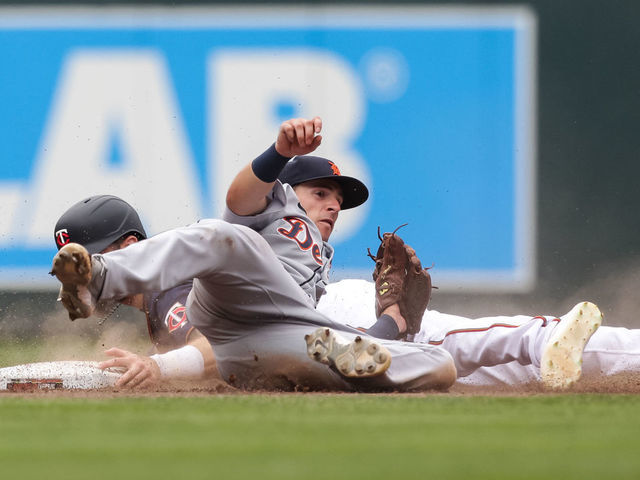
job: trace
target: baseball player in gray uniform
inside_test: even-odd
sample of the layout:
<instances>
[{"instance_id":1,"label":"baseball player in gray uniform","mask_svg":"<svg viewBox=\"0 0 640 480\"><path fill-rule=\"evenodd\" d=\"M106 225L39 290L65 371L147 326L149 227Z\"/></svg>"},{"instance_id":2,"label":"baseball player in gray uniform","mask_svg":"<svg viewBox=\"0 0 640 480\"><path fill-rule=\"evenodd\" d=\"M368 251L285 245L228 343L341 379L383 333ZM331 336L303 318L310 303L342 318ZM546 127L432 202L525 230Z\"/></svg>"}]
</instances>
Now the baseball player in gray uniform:
<instances>
[{"instance_id":1,"label":"baseball player in gray uniform","mask_svg":"<svg viewBox=\"0 0 640 480\"><path fill-rule=\"evenodd\" d=\"M368 195L366 187L356 179L340 175L338 168L326 158L307 156L320 145L322 121L317 117L313 119L293 119L282 124L275 143L239 173L228 190L227 209L222 220L204 220L189 226L168 231L123 249L90 257L84 248L72 243L62 248L54 258L52 272L62 284L60 297L72 319L91 316L97 301L125 298L135 293L166 290L194 278L186 306L189 320L209 341L215 350L219 372L230 384L247 389L287 389L303 388L337 390L417 390L449 387L456 379L453 359L445 350L430 345L373 339L352 328L333 321L314 308L327 283L333 248L327 243L341 209L353 208L364 202ZM396 308L382 313L393 317L399 314Z\"/></svg>"},{"instance_id":2,"label":"baseball player in gray uniform","mask_svg":"<svg viewBox=\"0 0 640 480\"><path fill-rule=\"evenodd\" d=\"M572 332L579 332L570 323L576 321L575 310L561 317L517 315L512 317L500 316L473 319L427 310L423 316L421 328L412 341L442 346L453 356L458 375L458 382L483 385L518 384L540 380L541 365L547 345L553 345L553 334L562 329L557 327L569 325ZM122 387L150 386L162 378L183 377L200 377L206 372L211 377L215 372L215 358L208 342L189 322L184 306L192 281L165 291L133 295L124 302L145 312L151 339L158 352L150 357L115 348L105 351L114 359L103 362L104 368L120 367L126 370L116 385ZM104 253L126 247L146 238L146 232L135 209L122 199L111 195L95 195L74 204L56 222L54 237L58 249L71 242L80 243L91 253ZM640 330L601 326L584 347L582 369L586 374L609 375L622 372L640 372ZM362 280L343 280L329 284L317 307L320 312L337 321L359 327L369 327L375 320L373 283ZM583 336L573 336L578 339L580 348L587 338ZM167 370L165 366L177 363L180 367ZM563 380L570 379L565 371ZM590 312L598 316L597 309ZM378 336L369 329L368 334ZM397 329L393 339L400 333Z\"/></svg>"}]
</instances>

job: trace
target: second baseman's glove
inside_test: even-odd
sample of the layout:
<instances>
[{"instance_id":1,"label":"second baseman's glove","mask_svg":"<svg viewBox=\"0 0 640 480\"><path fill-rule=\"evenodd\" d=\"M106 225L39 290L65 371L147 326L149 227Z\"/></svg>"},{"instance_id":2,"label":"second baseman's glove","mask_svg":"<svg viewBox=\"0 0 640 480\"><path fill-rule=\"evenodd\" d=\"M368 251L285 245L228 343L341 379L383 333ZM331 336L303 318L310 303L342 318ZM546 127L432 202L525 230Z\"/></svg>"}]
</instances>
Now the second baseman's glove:
<instances>
[{"instance_id":1,"label":"second baseman's glove","mask_svg":"<svg viewBox=\"0 0 640 480\"><path fill-rule=\"evenodd\" d=\"M399 305L401 313L405 319L407 324L407 334L413 335L419 332L424 314L430 300L432 288L432 283L428 268L423 268L419 259L414 249L405 244L405 251L408 260L407 269L407 274L403 294Z\"/></svg>"},{"instance_id":2,"label":"second baseman's glove","mask_svg":"<svg viewBox=\"0 0 640 480\"><path fill-rule=\"evenodd\" d=\"M400 311L407 324L407 330L402 336L419 332L423 316L430 299L432 286L431 279L428 269L423 268L415 250L408 245L395 233L403 225L392 232L388 232L383 235L378 234L381 242L376 255L368 254L376 263L373 274L376 290L376 316L379 317L385 309L394 304L398 304Z\"/></svg>"}]
</instances>

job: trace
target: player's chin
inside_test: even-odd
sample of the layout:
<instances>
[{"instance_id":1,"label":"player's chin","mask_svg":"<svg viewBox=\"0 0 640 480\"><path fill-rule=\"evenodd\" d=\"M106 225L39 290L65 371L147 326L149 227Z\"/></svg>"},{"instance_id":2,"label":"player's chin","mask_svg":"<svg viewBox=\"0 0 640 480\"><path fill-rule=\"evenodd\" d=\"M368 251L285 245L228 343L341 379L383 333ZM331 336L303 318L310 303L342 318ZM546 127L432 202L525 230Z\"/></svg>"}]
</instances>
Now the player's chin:
<instances>
[{"instance_id":1,"label":"player's chin","mask_svg":"<svg viewBox=\"0 0 640 480\"><path fill-rule=\"evenodd\" d=\"M333 230L333 226L328 224L327 222L319 222L318 228L321 234L323 241L327 242Z\"/></svg>"}]
</instances>

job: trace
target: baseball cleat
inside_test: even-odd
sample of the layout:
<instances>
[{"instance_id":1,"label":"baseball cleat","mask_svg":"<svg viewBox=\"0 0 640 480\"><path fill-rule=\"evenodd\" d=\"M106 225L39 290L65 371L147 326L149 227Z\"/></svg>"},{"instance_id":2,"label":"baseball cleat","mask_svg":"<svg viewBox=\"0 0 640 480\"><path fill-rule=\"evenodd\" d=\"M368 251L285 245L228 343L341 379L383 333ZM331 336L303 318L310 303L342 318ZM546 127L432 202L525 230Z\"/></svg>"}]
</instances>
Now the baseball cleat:
<instances>
[{"instance_id":1,"label":"baseball cleat","mask_svg":"<svg viewBox=\"0 0 640 480\"><path fill-rule=\"evenodd\" d=\"M69 243L60 249L53 260L51 275L55 275L62 284L58 299L68 311L70 320L78 318L88 318L95 311L95 303L87 287L92 277L92 265L91 258L84 246L74 243Z\"/></svg>"},{"instance_id":2,"label":"baseball cleat","mask_svg":"<svg viewBox=\"0 0 640 480\"><path fill-rule=\"evenodd\" d=\"M582 373L582 357L584 348L593 334L602 323L603 315L595 304L588 302L580 302L568 313L562 317L543 350L540 369L541 379L545 386L555 389L566 389L575 383L580 377Z\"/></svg>"},{"instance_id":3,"label":"baseball cleat","mask_svg":"<svg viewBox=\"0 0 640 480\"><path fill-rule=\"evenodd\" d=\"M383 374L388 368L391 362L391 354L386 348L370 337L362 336L357 336L351 341L347 340L331 329L322 327L311 334L305 335L307 346L307 352L310 358L333 367L342 375L346 377L371 377Z\"/></svg>"}]
</instances>

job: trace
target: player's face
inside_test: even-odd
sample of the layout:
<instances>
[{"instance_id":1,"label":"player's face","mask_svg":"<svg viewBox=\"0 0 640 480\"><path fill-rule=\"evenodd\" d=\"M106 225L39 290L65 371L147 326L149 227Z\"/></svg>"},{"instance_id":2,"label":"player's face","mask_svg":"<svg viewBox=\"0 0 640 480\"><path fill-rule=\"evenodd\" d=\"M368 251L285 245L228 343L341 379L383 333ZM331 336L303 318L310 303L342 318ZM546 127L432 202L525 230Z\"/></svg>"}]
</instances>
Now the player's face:
<instances>
[{"instance_id":1,"label":"player's face","mask_svg":"<svg viewBox=\"0 0 640 480\"><path fill-rule=\"evenodd\" d=\"M307 213L307 216L315 223L319 230L324 241L328 240L332 232L338 217L343 199L343 195L341 187L335 182L327 179L322 179L305 182L294 187L296 193L301 205Z\"/></svg>"},{"instance_id":2,"label":"player's face","mask_svg":"<svg viewBox=\"0 0 640 480\"><path fill-rule=\"evenodd\" d=\"M104 249L98 253L103 254L122 249L134 243L138 243L138 238L134 235L129 235L123 239L119 239L108 246Z\"/></svg>"},{"instance_id":3,"label":"player's face","mask_svg":"<svg viewBox=\"0 0 640 480\"><path fill-rule=\"evenodd\" d=\"M120 239L106 247L106 248L98 253L103 254L119 250L139 241L135 235L129 235L124 239ZM141 294L137 294L121 299L120 303L138 308L142 311L143 305L143 300Z\"/></svg>"}]
</instances>

